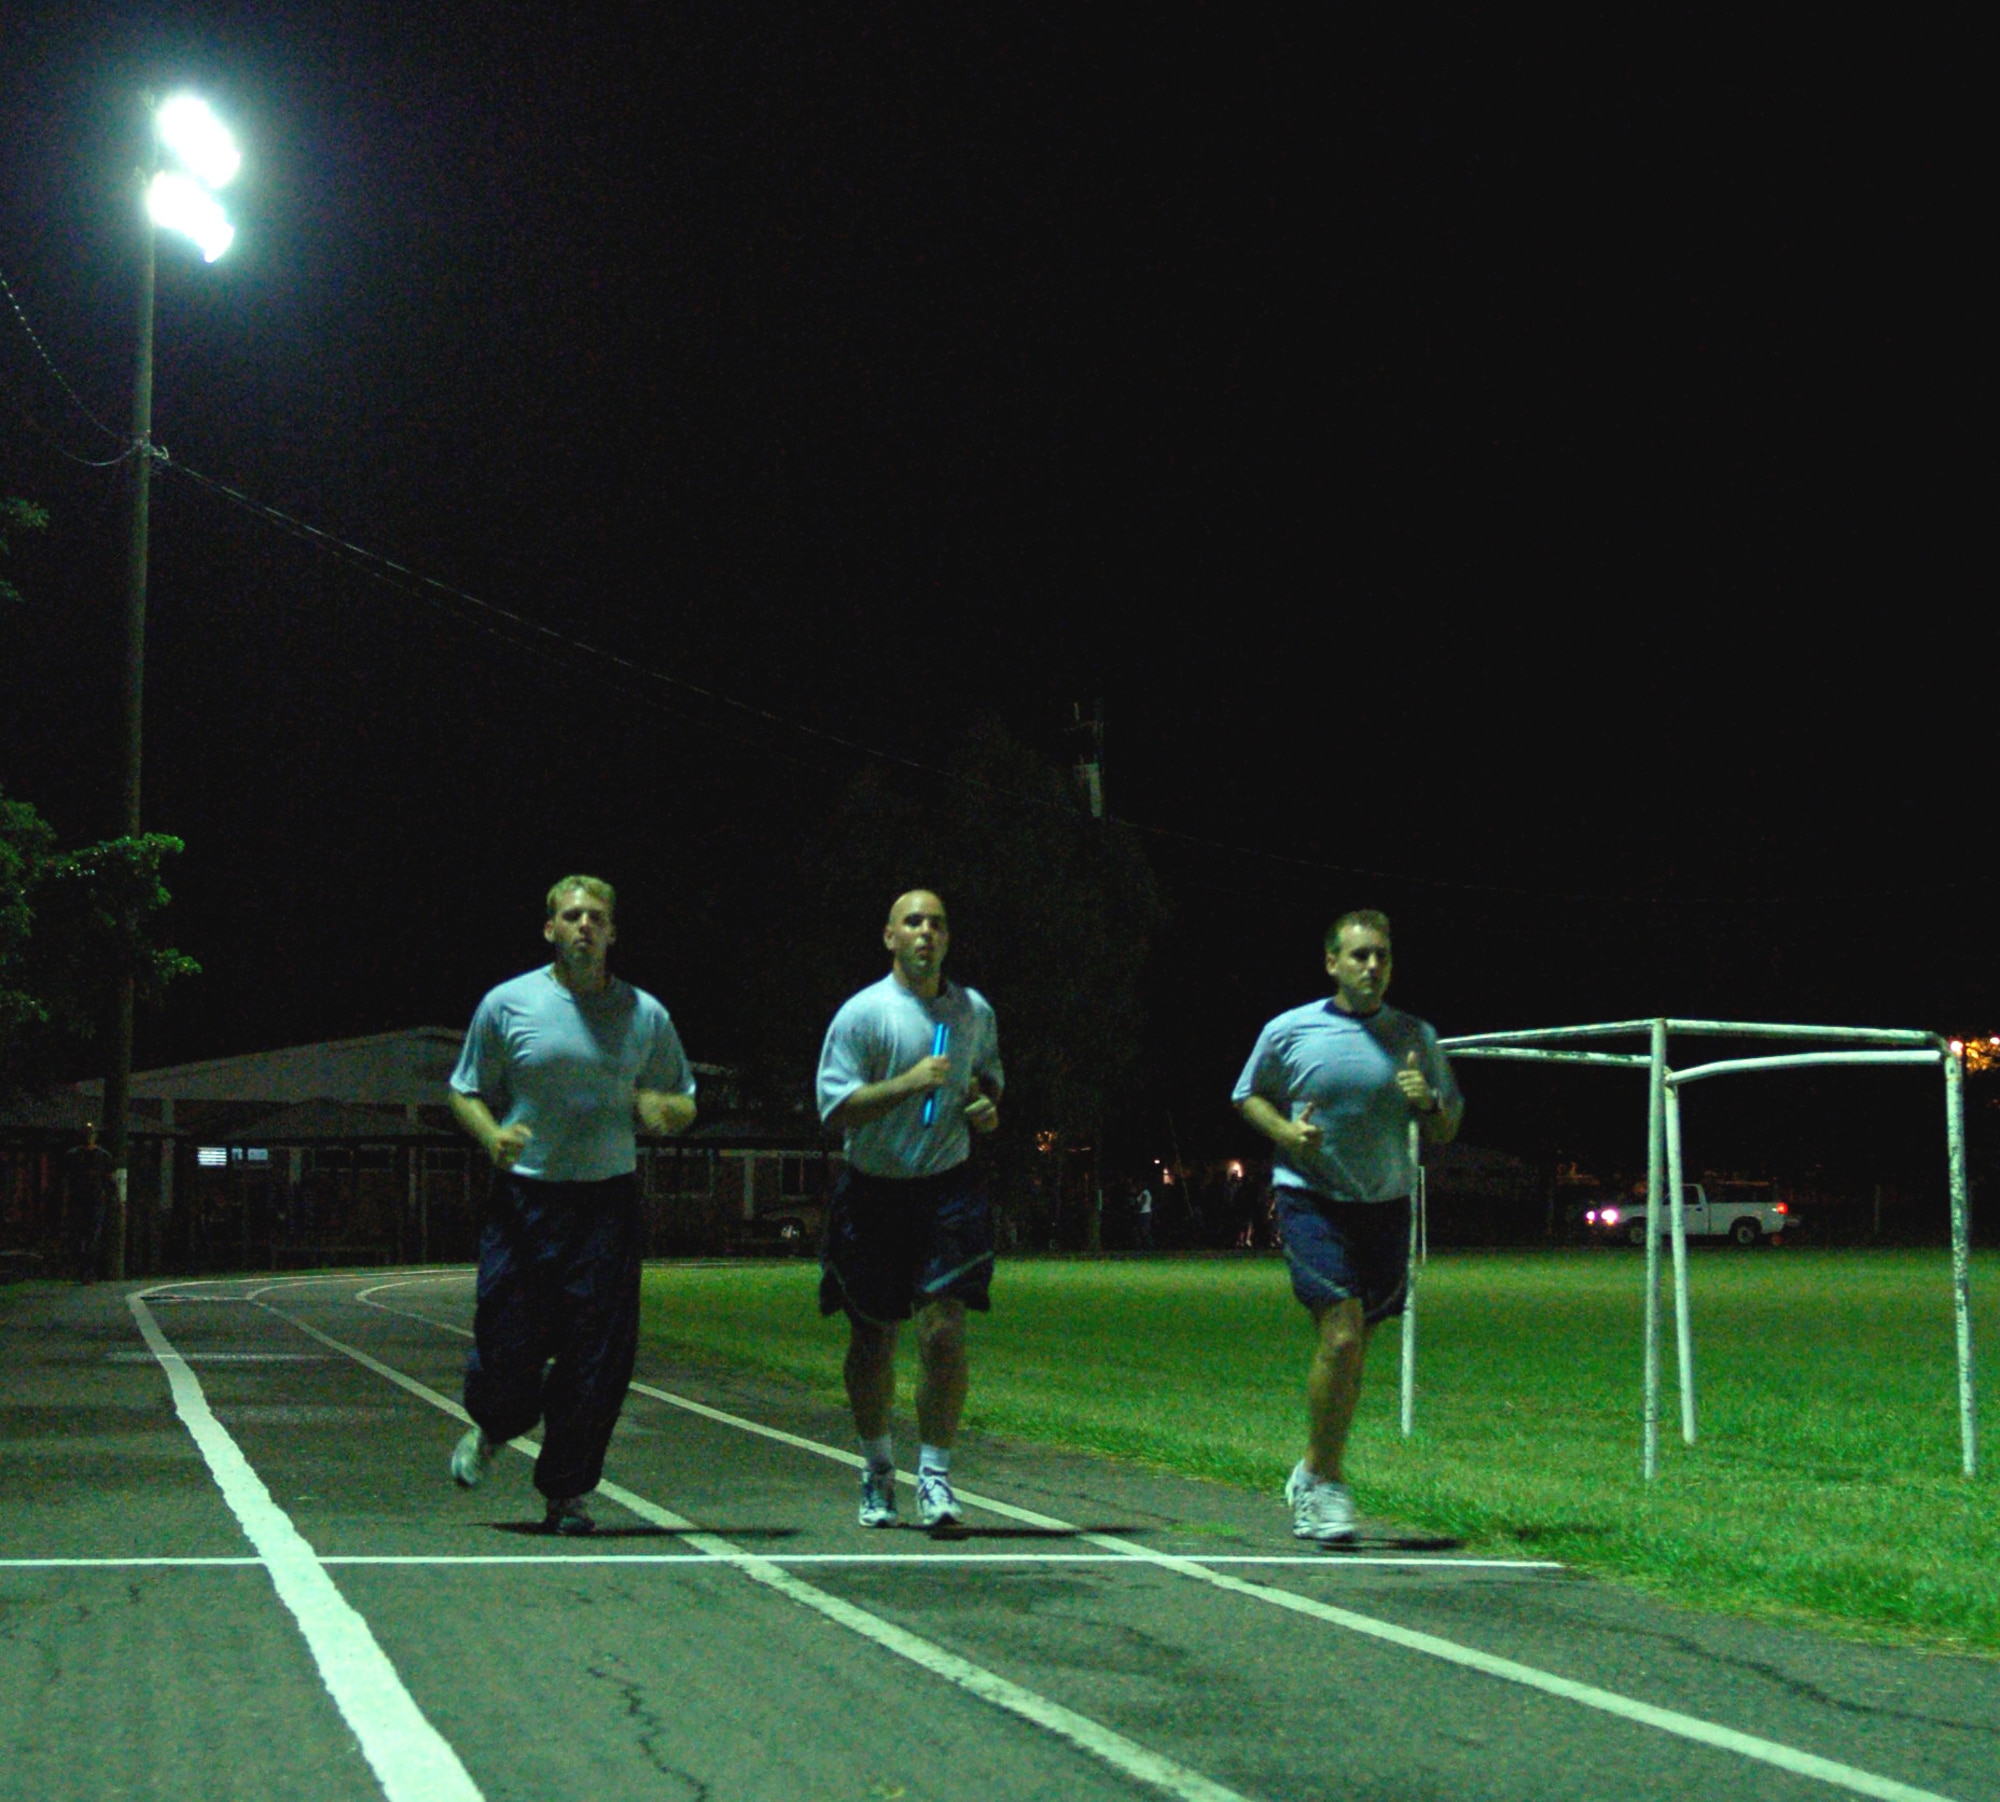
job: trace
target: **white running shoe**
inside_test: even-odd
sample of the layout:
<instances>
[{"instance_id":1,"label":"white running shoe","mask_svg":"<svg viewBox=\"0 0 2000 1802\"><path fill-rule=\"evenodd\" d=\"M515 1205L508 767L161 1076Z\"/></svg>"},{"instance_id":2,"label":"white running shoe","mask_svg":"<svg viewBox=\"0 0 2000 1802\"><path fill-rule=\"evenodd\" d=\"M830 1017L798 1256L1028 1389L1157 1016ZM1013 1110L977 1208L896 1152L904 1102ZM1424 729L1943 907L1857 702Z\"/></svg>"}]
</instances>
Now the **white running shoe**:
<instances>
[{"instance_id":1,"label":"white running shoe","mask_svg":"<svg viewBox=\"0 0 2000 1802\"><path fill-rule=\"evenodd\" d=\"M945 1473L919 1471L917 1482L920 1524L926 1529L963 1525L964 1515Z\"/></svg>"},{"instance_id":2,"label":"white running shoe","mask_svg":"<svg viewBox=\"0 0 2000 1802\"><path fill-rule=\"evenodd\" d=\"M871 1528L896 1527L899 1523L896 1507L894 1468L877 1471L864 1466L861 1478L861 1491L857 1524Z\"/></svg>"},{"instance_id":3,"label":"white running shoe","mask_svg":"<svg viewBox=\"0 0 2000 1802\"><path fill-rule=\"evenodd\" d=\"M1320 1544L1339 1544L1353 1540L1356 1530L1356 1513L1351 1493L1345 1483L1309 1476L1302 1461L1295 1466L1285 1485L1285 1499L1292 1508L1294 1537Z\"/></svg>"},{"instance_id":4,"label":"white running shoe","mask_svg":"<svg viewBox=\"0 0 2000 1802\"><path fill-rule=\"evenodd\" d=\"M473 1425L458 1441L451 1456L450 1467L452 1477L459 1486L466 1489L476 1488L482 1481L497 1454L497 1445L487 1437L481 1428Z\"/></svg>"}]
</instances>

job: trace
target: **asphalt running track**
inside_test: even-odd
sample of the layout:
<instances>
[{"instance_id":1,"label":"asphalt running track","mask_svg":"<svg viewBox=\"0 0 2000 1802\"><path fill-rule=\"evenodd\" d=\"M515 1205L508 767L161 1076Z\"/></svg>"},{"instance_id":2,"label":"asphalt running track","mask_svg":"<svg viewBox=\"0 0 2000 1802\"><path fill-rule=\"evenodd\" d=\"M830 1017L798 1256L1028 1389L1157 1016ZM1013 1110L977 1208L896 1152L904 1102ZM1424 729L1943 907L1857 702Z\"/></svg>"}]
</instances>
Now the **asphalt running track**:
<instances>
[{"instance_id":1,"label":"asphalt running track","mask_svg":"<svg viewBox=\"0 0 2000 1802\"><path fill-rule=\"evenodd\" d=\"M459 1493L445 1476L471 1300L469 1271L434 1271L0 1292L0 1733L7 1793L36 1798L367 1802L623 1802L624 1798L1010 1802L1035 1798L1342 1798L1344 1802L1619 1802L1866 1797L2000 1802L2000 1663L1881 1649L1675 1611L1534 1562L1300 1552L1279 1502L1096 1460L970 1440L958 1457L971 1531L955 1541L853 1525L854 1459L841 1414L796 1389L710 1370L643 1368L613 1451L595 1540L544 1538L525 1457L504 1456L479 1492Z\"/></svg>"}]
</instances>

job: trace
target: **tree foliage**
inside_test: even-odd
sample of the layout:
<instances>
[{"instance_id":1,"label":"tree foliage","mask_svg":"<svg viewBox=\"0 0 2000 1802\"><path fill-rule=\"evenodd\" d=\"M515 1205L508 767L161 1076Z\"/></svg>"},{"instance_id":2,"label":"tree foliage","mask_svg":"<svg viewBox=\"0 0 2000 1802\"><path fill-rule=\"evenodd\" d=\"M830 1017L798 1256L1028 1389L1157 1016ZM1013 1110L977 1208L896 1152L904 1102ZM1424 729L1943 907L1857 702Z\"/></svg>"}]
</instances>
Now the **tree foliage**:
<instances>
[{"instance_id":1,"label":"tree foliage","mask_svg":"<svg viewBox=\"0 0 2000 1802\"><path fill-rule=\"evenodd\" d=\"M1092 1135L1139 1057L1144 1031L1139 979L1163 913L1152 870L1134 837L1085 813L1069 774L987 719L969 728L951 763L949 780L870 768L854 778L804 859L799 886L763 1009L768 1031L816 1049L827 1020L844 996L888 967L879 934L892 899L911 887L931 887L946 899L954 934L947 974L985 993L999 1012L1010 1139L1050 1130L1072 1140Z\"/></svg>"},{"instance_id":2,"label":"tree foliage","mask_svg":"<svg viewBox=\"0 0 2000 1802\"><path fill-rule=\"evenodd\" d=\"M17 531L46 529L50 519L45 509L33 503L14 497L0 496L0 555L12 554L8 535ZM4 576L0 576L0 602L21 603L22 595Z\"/></svg>"},{"instance_id":3,"label":"tree foliage","mask_svg":"<svg viewBox=\"0 0 2000 1802\"><path fill-rule=\"evenodd\" d=\"M170 898L161 875L165 858L184 849L180 840L160 833L113 839L64 852L55 833L32 805L0 795L0 1088L21 1088L40 1081L98 1035L120 978L130 973L141 1000L158 1001L172 980L198 971L193 959L160 941L161 918Z\"/></svg>"},{"instance_id":4,"label":"tree foliage","mask_svg":"<svg viewBox=\"0 0 2000 1802\"><path fill-rule=\"evenodd\" d=\"M0 792L0 1046L10 1045L23 1028L47 1019L47 1010L27 988L26 962L35 916L30 896L36 875L54 849L55 835L32 805L8 799Z\"/></svg>"}]
</instances>

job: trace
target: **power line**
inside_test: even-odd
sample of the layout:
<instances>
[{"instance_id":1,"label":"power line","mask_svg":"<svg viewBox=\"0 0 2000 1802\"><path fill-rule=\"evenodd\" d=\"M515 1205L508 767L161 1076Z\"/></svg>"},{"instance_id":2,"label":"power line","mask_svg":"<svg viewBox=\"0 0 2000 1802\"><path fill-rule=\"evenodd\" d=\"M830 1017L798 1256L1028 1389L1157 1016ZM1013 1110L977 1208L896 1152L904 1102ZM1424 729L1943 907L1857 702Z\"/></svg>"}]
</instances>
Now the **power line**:
<instances>
[{"instance_id":1,"label":"power line","mask_svg":"<svg viewBox=\"0 0 2000 1802\"><path fill-rule=\"evenodd\" d=\"M180 462L156 444L146 450L166 467L278 529L502 642L558 653L569 669L603 679L607 671L618 677L618 691L649 706L662 702L646 685L678 691L738 716L859 757L1003 798L1037 811L1078 817L1074 803L1053 801L891 751L788 716L565 633L311 524ZM1107 812L1104 823L1145 837L1209 853L1258 860L1299 870L1441 892L1543 903L1661 910L1794 907L1827 899L1823 894L1683 897L1554 889L1426 876L1232 843ZM1904 900L1947 892L1954 884L1915 890L1841 894L1846 902ZM732 732L742 742L791 763L820 768L762 740Z\"/></svg>"},{"instance_id":2,"label":"power line","mask_svg":"<svg viewBox=\"0 0 2000 1802\"><path fill-rule=\"evenodd\" d=\"M776 727L853 754L1003 796L1031 807L1067 813L1069 808L960 772L953 772L789 717L562 632L518 612L472 594L258 500L171 457L163 447L154 446L150 452L167 467L289 534L461 620L473 609L475 627L506 642L526 642L567 655L573 668L582 662L684 693L749 720Z\"/></svg>"},{"instance_id":3,"label":"power line","mask_svg":"<svg viewBox=\"0 0 2000 1802\"><path fill-rule=\"evenodd\" d=\"M102 470L116 468L129 461L139 447L131 442L116 456L104 459L87 458L69 449L55 432L37 417L27 399L9 379L0 375L0 389L5 391L25 425L60 456L85 468Z\"/></svg>"},{"instance_id":4,"label":"power line","mask_svg":"<svg viewBox=\"0 0 2000 1802\"><path fill-rule=\"evenodd\" d=\"M0 269L0 293L4 293L15 318L52 378L86 420L107 438L125 447L120 456L105 463L90 465L96 467L108 467L130 455L135 447L129 440L129 436L105 424L92 410L54 361L30 322L20 301L4 273ZM78 457L80 463L88 460Z\"/></svg>"}]
</instances>

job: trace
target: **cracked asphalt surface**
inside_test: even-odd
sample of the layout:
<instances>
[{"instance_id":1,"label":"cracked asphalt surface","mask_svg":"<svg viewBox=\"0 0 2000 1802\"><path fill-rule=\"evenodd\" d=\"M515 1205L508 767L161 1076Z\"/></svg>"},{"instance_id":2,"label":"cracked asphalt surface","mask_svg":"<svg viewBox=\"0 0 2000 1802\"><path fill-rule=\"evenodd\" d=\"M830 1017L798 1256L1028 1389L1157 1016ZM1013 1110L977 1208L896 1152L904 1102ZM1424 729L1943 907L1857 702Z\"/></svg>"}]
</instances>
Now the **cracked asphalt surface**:
<instances>
[{"instance_id":1,"label":"cracked asphalt surface","mask_svg":"<svg viewBox=\"0 0 2000 1802\"><path fill-rule=\"evenodd\" d=\"M600 1498L594 1540L541 1537L527 1459L506 1453L478 1492L455 1491L445 1473L458 1422L305 1326L454 1401L472 1303L469 1271L183 1284L148 1304L226 1430L486 1802L821 1798L834 1802L1227 1796L1390 1802L1780 1802L1865 1793L2000 1802L2000 1663L1840 1642L1810 1632L1682 1612L1546 1566L1453 1563L1445 1554L1380 1563L1299 1553L1278 1501L1113 1463L973 1438L960 1449L955 1476L1012 1513L974 1507L963 1539L855 1527L852 1471L810 1447L849 1445L841 1414L798 1388L705 1368L640 1368L640 1383L812 1443L801 1447L635 1392L607 1471L642 1512ZM174 1404L120 1288L0 1290L0 1722L14 1794L43 1797L359 1801L388 1793ZM1852 1774L1834 1781L1373 1636L1359 1621L1388 1625L1829 1761ZM886 1647L922 1644L1155 1760L1123 1763ZM777 1566L827 1601L811 1607L700 1548L669 1519Z\"/></svg>"}]
</instances>

